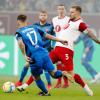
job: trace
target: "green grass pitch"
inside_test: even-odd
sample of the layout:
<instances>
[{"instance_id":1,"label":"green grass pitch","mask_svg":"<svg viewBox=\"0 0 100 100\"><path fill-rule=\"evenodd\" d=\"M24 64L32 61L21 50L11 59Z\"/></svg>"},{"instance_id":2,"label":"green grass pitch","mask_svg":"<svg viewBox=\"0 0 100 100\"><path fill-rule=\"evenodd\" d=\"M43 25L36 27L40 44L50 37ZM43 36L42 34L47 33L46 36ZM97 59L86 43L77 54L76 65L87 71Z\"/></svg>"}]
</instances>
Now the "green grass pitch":
<instances>
[{"instance_id":1,"label":"green grass pitch","mask_svg":"<svg viewBox=\"0 0 100 100\"><path fill-rule=\"evenodd\" d=\"M100 84L96 84L92 85L94 84L90 85L89 83L89 85L93 91L94 92L94 96L91 97L86 95L86 94L80 86L75 84L70 84L70 87L65 89L59 88L61 89L54 89L54 88L50 91L51 95L52 96L42 96L42 97L37 95L37 94L39 91L40 90L36 87L35 83L30 86L27 90L21 93L20 94L17 90L13 93L4 93L2 90L2 84L7 81L11 81L14 82L16 81L16 77L12 78L9 78L5 77L7 78L3 77L5 78L0 77L0 100L100 100Z\"/></svg>"}]
</instances>

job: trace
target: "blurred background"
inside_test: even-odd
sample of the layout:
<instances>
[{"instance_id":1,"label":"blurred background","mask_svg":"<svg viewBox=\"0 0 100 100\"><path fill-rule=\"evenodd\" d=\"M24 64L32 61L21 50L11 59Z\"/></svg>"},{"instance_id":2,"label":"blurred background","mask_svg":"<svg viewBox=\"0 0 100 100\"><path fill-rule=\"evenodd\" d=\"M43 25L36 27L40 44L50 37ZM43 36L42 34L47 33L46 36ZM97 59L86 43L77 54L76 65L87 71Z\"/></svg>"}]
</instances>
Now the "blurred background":
<instances>
[{"instance_id":1,"label":"blurred background","mask_svg":"<svg viewBox=\"0 0 100 100\"><path fill-rule=\"evenodd\" d=\"M79 5L81 6L83 10L83 14L82 16L84 19L94 31L98 37L99 39L100 37L100 0L0 0L0 75L16 75L14 76L20 75L20 73L25 61L24 60L19 49L18 48L17 43L15 39L14 34L16 30L16 18L18 14L22 14L23 13L27 15L30 23L37 22L38 20L38 12L40 9L44 9L48 11L49 16L48 21L51 22L51 19L55 16L57 15L56 10L57 5L60 4L64 4L66 7L66 12L68 15L69 9L72 5ZM84 44L80 43L75 47L75 54L74 58L75 66L75 71L82 75L82 76L86 78L90 78L89 74L86 71L81 64L81 58L83 47L82 49L82 45ZM95 50L94 57L93 61L91 63L98 72L100 71L100 50L100 46L96 44L95 43L96 48Z\"/></svg>"}]
</instances>

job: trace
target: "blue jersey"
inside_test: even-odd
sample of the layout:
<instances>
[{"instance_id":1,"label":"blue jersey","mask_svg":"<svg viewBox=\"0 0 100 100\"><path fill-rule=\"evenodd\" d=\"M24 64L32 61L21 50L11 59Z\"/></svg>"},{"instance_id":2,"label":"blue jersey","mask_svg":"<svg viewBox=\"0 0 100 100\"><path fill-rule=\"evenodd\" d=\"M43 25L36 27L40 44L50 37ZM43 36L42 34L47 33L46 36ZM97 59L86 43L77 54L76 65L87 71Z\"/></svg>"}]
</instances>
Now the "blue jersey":
<instances>
[{"instance_id":1,"label":"blue jersey","mask_svg":"<svg viewBox=\"0 0 100 100\"><path fill-rule=\"evenodd\" d=\"M46 33L36 28L35 26L31 25L29 26L23 27L18 29L16 32L16 38L18 39L22 39L22 40L25 45L25 47L27 55L28 56L30 57L31 55L35 55L35 54L40 52L38 51L48 52L43 48L43 44L42 39L41 37L45 37Z\"/></svg>"},{"instance_id":2,"label":"blue jersey","mask_svg":"<svg viewBox=\"0 0 100 100\"><path fill-rule=\"evenodd\" d=\"M40 22L33 24L34 25L39 29L45 32L54 36L55 36L55 34L54 29L52 24L46 22L46 24L42 25L41 26ZM42 37L43 45L44 49L45 47L48 51L52 50L50 49L55 46L55 41L52 41L44 37Z\"/></svg>"},{"instance_id":3,"label":"blue jersey","mask_svg":"<svg viewBox=\"0 0 100 100\"><path fill-rule=\"evenodd\" d=\"M88 48L87 47L89 48L94 46L93 43L92 39L86 34L82 33L84 34L81 34L77 40L75 42L76 44L80 42L82 39L84 46L84 48Z\"/></svg>"},{"instance_id":4,"label":"blue jersey","mask_svg":"<svg viewBox=\"0 0 100 100\"><path fill-rule=\"evenodd\" d=\"M43 73L43 69L47 70L48 71L52 71L54 70L54 66L53 66L52 62L49 57L48 52L47 50L43 48L43 46L42 37L46 35L46 33L36 28L35 26L31 25L29 26L23 27L18 29L16 33L16 37L18 41L19 40L21 39L25 45L26 52L27 51L31 53L30 55L29 53L29 57L30 57L32 62L30 62L30 66L32 75L34 76L38 76L42 74Z\"/></svg>"}]
</instances>

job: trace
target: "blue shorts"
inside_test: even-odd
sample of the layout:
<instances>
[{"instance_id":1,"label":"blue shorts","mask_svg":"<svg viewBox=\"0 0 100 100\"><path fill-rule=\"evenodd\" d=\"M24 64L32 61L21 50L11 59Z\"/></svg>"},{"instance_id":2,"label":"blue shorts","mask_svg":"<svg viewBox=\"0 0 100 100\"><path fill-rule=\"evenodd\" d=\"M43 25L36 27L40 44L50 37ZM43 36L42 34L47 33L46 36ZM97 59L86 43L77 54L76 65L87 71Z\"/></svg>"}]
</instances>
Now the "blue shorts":
<instances>
[{"instance_id":1,"label":"blue shorts","mask_svg":"<svg viewBox=\"0 0 100 100\"><path fill-rule=\"evenodd\" d=\"M83 53L83 55L82 60L89 61L91 61L93 57L94 47L90 47L88 52L86 54L85 52L85 57Z\"/></svg>"},{"instance_id":2,"label":"blue shorts","mask_svg":"<svg viewBox=\"0 0 100 100\"><path fill-rule=\"evenodd\" d=\"M30 64L31 72L33 76L38 76L42 74L43 72L43 70L50 71L54 71L55 69L51 60L48 54L49 53L47 53L40 55L40 53L36 54L36 55L37 56L33 57L35 61L35 63L34 64Z\"/></svg>"}]
</instances>

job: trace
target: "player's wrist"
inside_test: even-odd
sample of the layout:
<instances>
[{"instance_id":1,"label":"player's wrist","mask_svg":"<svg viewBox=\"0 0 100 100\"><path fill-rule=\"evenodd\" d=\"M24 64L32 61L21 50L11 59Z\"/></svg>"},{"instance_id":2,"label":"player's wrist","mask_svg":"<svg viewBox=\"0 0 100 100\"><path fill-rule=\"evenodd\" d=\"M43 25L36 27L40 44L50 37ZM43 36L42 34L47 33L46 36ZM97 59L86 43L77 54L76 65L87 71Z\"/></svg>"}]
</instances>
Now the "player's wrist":
<instances>
[{"instance_id":1,"label":"player's wrist","mask_svg":"<svg viewBox=\"0 0 100 100\"><path fill-rule=\"evenodd\" d=\"M57 41L57 42L61 42L62 43L64 41L58 38Z\"/></svg>"},{"instance_id":2,"label":"player's wrist","mask_svg":"<svg viewBox=\"0 0 100 100\"><path fill-rule=\"evenodd\" d=\"M24 58L26 59L27 56L25 55L27 54L23 54Z\"/></svg>"}]
</instances>

